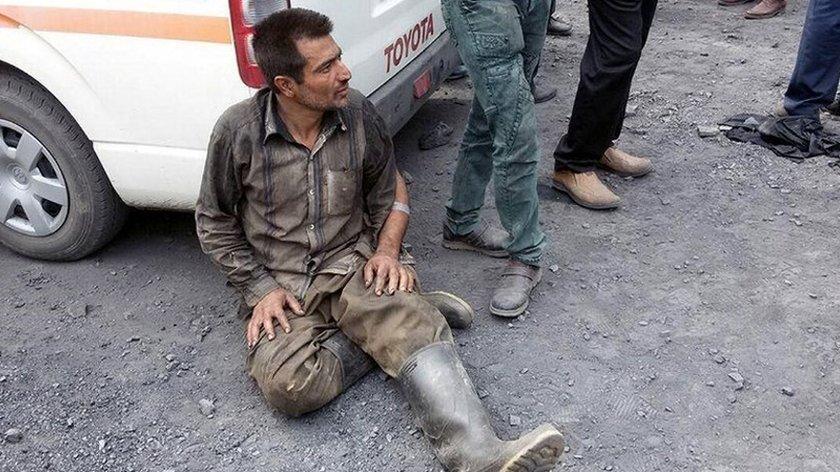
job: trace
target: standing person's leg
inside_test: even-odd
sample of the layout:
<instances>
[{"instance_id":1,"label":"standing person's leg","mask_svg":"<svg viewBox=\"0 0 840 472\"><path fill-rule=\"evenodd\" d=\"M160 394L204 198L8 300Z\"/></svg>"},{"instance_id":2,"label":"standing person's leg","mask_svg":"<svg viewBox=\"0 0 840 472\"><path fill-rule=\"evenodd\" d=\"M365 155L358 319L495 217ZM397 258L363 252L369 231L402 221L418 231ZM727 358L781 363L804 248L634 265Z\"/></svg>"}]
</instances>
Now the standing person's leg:
<instances>
[{"instance_id":1,"label":"standing person's leg","mask_svg":"<svg viewBox=\"0 0 840 472\"><path fill-rule=\"evenodd\" d=\"M830 105L834 99L837 92L840 78L840 2L833 0L812 0L809 4L794 71L784 98L784 107L789 114L815 117L819 115L820 108Z\"/></svg>"},{"instance_id":2,"label":"standing person's leg","mask_svg":"<svg viewBox=\"0 0 840 472\"><path fill-rule=\"evenodd\" d=\"M530 2L528 9L522 13L521 23L525 45L523 51L524 66L526 77L531 85L532 95L536 104L543 103L554 98L557 93L557 88L548 84L543 80L537 80L537 73L539 69L541 56L545 40L550 13L553 9L553 0L550 7L546 12L542 11L549 5L542 3L548 0L538 0Z\"/></svg>"},{"instance_id":3,"label":"standing person's leg","mask_svg":"<svg viewBox=\"0 0 840 472\"><path fill-rule=\"evenodd\" d=\"M645 47L649 34L658 4L658 0L642 0L641 12L642 22L642 50ZM618 139L622 130L626 112L627 104L629 97L629 87L626 94L625 94L621 104L618 108L620 112L613 131L613 141ZM634 78L638 64L638 60L633 67L630 75Z\"/></svg>"},{"instance_id":4,"label":"standing person's leg","mask_svg":"<svg viewBox=\"0 0 840 472\"><path fill-rule=\"evenodd\" d=\"M458 159L453 179L451 196L446 205L446 221L444 225L444 235L445 241L454 237L472 234L480 229L480 211L484 204L486 188L492 175L493 138L482 107L477 98L474 96L460 147ZM505 253L502 248L495 248L500 252L499 256L504 257ZM507 244L502 238L497 244Z\"/></svg>"},{"instance_id":5,"label":"standing person's leg","mask_svg":"<svg viewBox=\"0 0 840 472\"><path fill-rule=\"evenodd\" d=\"M447 470L470 471L532 472L551 470L563 453L563 438L551 425L544 425L515 441L502 441L494 433L489 416L481 403L457 354L448 328L440 313L417 293L398 291L391 295L376 296L372 289L365 288L363 271L359 270L347 280L339 299L333 301L330 312L343 333L372 357L387 374L396 378L433 447L438 458Z\"/></svg>"},{"instance_id":6,"label":"standing person's leg","mask_svg":"<svg viewBox=\"0 0 840 472\"><path fill-rule=\"evenodd\" d=\"M543 0L530 2L529 11L520 11L512 0L442 0L444 18L473 81L475 97L474 104L481 107L492 142L491 153L496 205L502 224L510 236L505 248L517 269L507 271L491 302L491 312L508 316L521 313L527 307L530 292L540 279L539 263L546 239L539 226L539 204L536 175L539 153L534 106L523 58L525 43L520 16L547 15L547 3ZM484 179L457 179L453 188L450 209L458 209L460 202L472 202L459 208L474 213L477 200L473 194L484 192L484 187L461 185L467 182L485 183ZM471 119L481 115L472 112Z\"/></svg>"},{"instance_id":7,"label":"standing person's leg","mask_svg":"<svg viewBox=\"0 0 840 472\"><path fill-rule=\"evenodd\" d=\"M556 6L556 0L551 0L550 16L547 28L547 32L549 35L560 36L569 36L572 32L572 26L568 21L564 19L560 12L557 11Z\"/></svg>"},{"instance_id":8,"label":"standing person's leg","mask_svg":"<svg viewBox=\"0 0 840 472\"><path fill-rule=\"evenodd\" d=\"M580 78L568 130L555 148L555 170L554 183L556 188L569 194L574 201L588 208L601 209L617 207L620 201L598 178L593 171L600 164L611 164L619 174L642 175L650 171L649 161L624 154L616 156L605 156L605 152L611 146L618 123L623 119L626 103L633 77L644 43L643 0L626 1L618 0L589 0L590 35L580 66ZM604 162L605 157L611 157L610 162ZM650 20L655 7L655 3L651 9Z\"/></svg>"},{"instance_id":9,"label":"standing person's leg","mask_svg":"<svg viewBox=\"0 0 840 472\"><path fill-rule=\"evenodd\" d=\"M522 52L524 68L526 79L532 83L538 71L541 60L541 54L544 47L546 36L546 28L548 23L550 10L546 0L534 0L530 2L529 11L523 11L520 23L524 41L524 46Z\"/></svg>"}]
</instances>

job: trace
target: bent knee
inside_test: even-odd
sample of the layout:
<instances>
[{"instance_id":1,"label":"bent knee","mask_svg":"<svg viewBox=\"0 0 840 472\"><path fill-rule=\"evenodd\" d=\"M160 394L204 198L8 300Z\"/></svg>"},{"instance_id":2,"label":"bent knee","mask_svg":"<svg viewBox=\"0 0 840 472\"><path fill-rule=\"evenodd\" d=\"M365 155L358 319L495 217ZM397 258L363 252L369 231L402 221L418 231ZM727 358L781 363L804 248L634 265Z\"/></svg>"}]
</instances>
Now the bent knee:
<instances>
[{"instance_id":1,"label":"bent knee","mask_svg":"<svg viewBox=\"0 0 840 472\"><path fill-rule=\"evenodd\" d=\"M290 375L282 369L259 383L263 394L266 399L273 407L290 416L300 416L320 408L340 394L341 390L340 379L328 372L321 372L314 374L310 371Z\"/></svg>"}]
</instances>

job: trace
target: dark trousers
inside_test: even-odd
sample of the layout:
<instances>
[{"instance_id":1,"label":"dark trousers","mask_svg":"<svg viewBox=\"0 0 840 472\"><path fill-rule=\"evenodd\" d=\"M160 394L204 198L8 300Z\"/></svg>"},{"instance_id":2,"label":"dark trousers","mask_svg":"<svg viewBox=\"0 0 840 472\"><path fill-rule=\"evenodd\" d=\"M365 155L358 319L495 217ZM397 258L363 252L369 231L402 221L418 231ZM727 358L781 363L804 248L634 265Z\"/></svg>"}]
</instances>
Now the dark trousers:
<instances>
[{"instance_id":1,"label":"dark trousers","mask_svg":"<svg viewBox=\"0 0 840 472\"><path fill-rule=\"evenodd\" d=\"M794 71L791 77L784 101L784 105L789 114L817 117L820 109L832 103L837 92L840 79L840 0L811 0L809 4Z\"/></svg>"},{"instance_id":2,"label":"dark trousers","mask_svg":"<svg viewBox=\"0 0 840 472\"><path fill-rule=\"evenodd\" d=\"M632 80L656 10L657 0L588 0L590 33L580 67L580 78L567 134L562 137L554 153L556 170L570 170L585 172L593 169L603 154L620 135Z\"/></svg>"}]
</instances>

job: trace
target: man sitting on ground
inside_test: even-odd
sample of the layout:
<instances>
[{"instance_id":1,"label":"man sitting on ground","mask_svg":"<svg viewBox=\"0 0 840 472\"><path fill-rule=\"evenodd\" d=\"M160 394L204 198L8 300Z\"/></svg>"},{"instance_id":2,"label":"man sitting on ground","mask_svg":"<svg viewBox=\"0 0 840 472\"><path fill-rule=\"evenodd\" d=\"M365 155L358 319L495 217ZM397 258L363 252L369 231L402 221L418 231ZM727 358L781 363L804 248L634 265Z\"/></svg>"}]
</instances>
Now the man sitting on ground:
<instances>
[{"instance_id":1,"label":"man sitting on ground","mask_svg":"<svg viewBox=\"0 0 840 472\"><path fill-rule=\"evenodd\" d=\"M276 13L257 25L253 43L255 56L270 86L222 114L212 134L196 215L200 244L243 296L247 315L248 370L270 404L293 417L316 410L340 394L376 364L398 382L443 465L451 471L550 471L563 452L563 438L555 428L545 424L516 441L499 440L454 348L450 329L440 311L418 292L415 271L399 257L409 217L407 190L396 169L391 140L384 123L368 100L349 86L350 72L341 59L341 50L330 35L333 26L326 16L304 9L289 9Z\"/></svg>"}]
</instances>

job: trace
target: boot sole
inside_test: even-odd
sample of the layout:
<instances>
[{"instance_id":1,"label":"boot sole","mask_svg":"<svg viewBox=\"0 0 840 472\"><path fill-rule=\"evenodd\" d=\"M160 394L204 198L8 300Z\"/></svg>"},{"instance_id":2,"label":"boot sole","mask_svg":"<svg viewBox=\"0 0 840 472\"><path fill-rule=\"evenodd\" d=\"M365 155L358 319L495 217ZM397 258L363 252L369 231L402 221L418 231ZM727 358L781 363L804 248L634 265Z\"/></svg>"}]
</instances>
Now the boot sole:
<instances>
[{"instance_id":1,"label":"boot sole","mask_svg":"<svg viewBox=\"0 0 840 472\"><path fill-rule=\"evenodd\" d=\"M745 14L745 19L765 19L772 18L784 12L784 8L773 13L764 15L753 15Z\"/></svg>"},{"instance_id":2,"label":"boot sole","mask_svg":"<svg viewBox=\"0 0 840 472\"><path fill-rule=\"evenodd\" d=\"M581 206L589 209L598 210L610 210L615 209L619 207L620 203L599 205L589 203L579 199L575 197L573 193L566 189L563 185L556 182L557 181L552 181L552 187L556 190L561 192L565 194L572 200L577 204Z\"/></svg>"},{"instance_id":3,"label":"boot sole","mask_svg":"<svg viewBox=\"0 0 840 472\"><path fill-rule=\"evenodd\" d=\"M654 168L652 167L647 170L643 172L632 173L630 172L621 172L604 165L598 164L598 168L611 173L618 176L623 177L632 177L636 178L645 176L653 172Z\"/></svg>"},{"instance_id":4,"label":"boot sole","mask_svg":"<svg viewBox=\"0 0 840 472\"><path fill-rule=\"evenodd\" d=\"M508 258L508 253L504 250L496 250L482 249L464 242L458 241L448 241L444 239L442 242L442 247L452 250L459 250L475 252L495 258Z\"/></svg>"},{"instance_id":5,"label":"boot sole","mask_svg":"<svg viewBox=\"0 0 840 472\"><path fill-rule=\"evenodd\" d=\"M525 312L529 306L530 302L530 293L529 298L522 306L512 310L506 310L493 307L491 303L489 310L491 314L499 317L506 318L515 318Z\"/></svg>"},{"instance_id":6,"label":"boot sole","mask_svg":"<svg viewBox=\"0 0 840 472\"><path fill-rule=\"evenodd\" d=\"M554 469L559 462L564 450L564 440L562 435L554 428L548 425L543 425L532 433L536 436L529 445L518 453L505 464L500 470L500 472L548 472Z\"/></svg>"}]
</instances>

